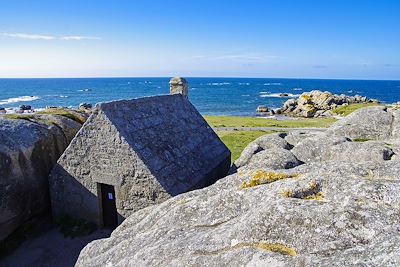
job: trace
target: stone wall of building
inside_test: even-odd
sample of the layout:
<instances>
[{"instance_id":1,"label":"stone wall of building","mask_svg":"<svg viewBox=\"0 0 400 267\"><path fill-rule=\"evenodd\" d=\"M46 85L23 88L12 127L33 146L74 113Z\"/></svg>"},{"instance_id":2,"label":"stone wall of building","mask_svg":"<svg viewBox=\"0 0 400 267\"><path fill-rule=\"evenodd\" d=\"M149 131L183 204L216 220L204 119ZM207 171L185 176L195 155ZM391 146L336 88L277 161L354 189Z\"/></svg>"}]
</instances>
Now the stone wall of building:
<instances>
[{"instance_id":1,"label":"stone wall of building","mask_svg":"<svg viewBox=\"0 0 400 267\"><path fill-rule=\"evenodd\" d=\"M227 174L230 164L230 152L188 100L181 95L171 95L128 100L99 104L92 115L59 160L50 177L50 186L53 213L56 217L65 213L101 224L101 207L98 196L98 183L113 185L115 189L117 211L121 221L135 211L156 203L162 202L172 196L211 184Z\"/></svg>"}]
</instances>

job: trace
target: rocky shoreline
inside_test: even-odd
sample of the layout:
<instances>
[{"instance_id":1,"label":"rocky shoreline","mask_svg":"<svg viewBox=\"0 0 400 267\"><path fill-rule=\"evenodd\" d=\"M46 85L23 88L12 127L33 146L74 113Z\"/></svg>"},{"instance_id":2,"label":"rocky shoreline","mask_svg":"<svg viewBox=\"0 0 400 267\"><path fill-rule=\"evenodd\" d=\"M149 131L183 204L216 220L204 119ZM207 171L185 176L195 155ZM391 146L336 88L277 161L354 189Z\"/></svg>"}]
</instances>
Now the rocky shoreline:
<instances>
[{"instance_id":1,"label":"rocky shoreline","mask_svg":"<svg viewBox=\"0 0 400 267\"><path fill-rule=\"evenodd\" d=\"M270 115L277 115L275 114L297 117L303 117L307 118L318 117L332 117L336 115L331 111L339 107L347 106L352 104L356 104L379 103L379 100L371 100L364 96L354 95L356 96L348 96L343 94L339 95L333 94L327 91L323 92L318 90L315 90L310 92L306 92L300 95L297 99L293 98L286 101L281 108L269 110L266 113Z\"/></svg>"}]
</instances>

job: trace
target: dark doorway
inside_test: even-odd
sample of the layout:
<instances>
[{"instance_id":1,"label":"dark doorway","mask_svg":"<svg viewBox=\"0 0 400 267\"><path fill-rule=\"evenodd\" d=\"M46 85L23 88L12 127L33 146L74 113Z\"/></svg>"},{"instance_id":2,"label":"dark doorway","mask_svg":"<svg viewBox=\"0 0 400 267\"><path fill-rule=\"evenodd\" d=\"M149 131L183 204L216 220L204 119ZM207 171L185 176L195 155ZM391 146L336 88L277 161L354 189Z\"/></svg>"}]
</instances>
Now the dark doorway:
<instances>
[{"instance_id":1,"label":"dark doorway","mask_svg":"<svg viewBox=\"0 0 400 267\"><path fill-rule=\"evenodd\" d=\"M113 229L117 227L118 225L117 208L116 210L115 194L114 187L110 185L104 184L100 184L101 190L102 215L103 219L103 225L105 228L109 228Z\"/></svg>"}]
</instances>

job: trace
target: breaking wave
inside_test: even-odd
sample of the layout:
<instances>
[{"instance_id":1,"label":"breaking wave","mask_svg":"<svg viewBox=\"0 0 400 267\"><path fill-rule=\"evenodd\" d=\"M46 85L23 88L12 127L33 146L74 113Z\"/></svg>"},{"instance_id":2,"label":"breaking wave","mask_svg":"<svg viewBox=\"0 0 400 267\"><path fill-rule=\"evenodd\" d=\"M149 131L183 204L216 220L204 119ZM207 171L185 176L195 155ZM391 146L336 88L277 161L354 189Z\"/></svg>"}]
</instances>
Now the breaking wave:
<instances>
[{"instance_id":1,"label":"breaking wave","mask_svg":"<svg viewBox=\"0 0 400 267\"><path fill-rule=\"evenodd\" d=\"M218 86L224 85L228 85L232 84L227 82L224 82L220 83L207 83L207 85Z\"/></svg>"},{"instance_id":2,"label":"breaking wave","mask_svg":"<svg viewBox=\"0 0 400 267\"><path fill-rule=\"evenodd\" d=\"M300 94L283 93L275 93L271 94L260 94L260 97L267 98L267 97L274 98L291 98L300 96Z\"/></svg>"},{"instance_id":3,"label":"breaking wave","mask_svg":"<svg viewBox=\"0 0 400 267\"><path fill-rule=\"evenodd\" d=\"M282 85L282 83L264 83L265 86L274 85Z\"/></svg>"},{"instance_id":4,"label":"breaking wave","mask_svg":"<svg viewBox=\"0 0 400 267\"><path fill-rule=\"evenodd\" d=\"M26 102L33 101L39 99L39 97L37 96L21 96L19 97L11 98L0 100L0 105L10 104L13 103Z\"/></svg>"}]
</instances>

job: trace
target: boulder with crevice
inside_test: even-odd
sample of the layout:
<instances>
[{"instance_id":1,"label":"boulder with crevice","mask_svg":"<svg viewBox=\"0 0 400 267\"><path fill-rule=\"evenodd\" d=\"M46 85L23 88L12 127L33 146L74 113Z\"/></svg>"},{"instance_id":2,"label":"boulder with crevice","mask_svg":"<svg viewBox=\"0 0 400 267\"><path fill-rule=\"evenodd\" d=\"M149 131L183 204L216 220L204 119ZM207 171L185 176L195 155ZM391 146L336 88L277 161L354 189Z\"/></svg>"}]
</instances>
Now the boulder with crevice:
<instances>
[{"instance_id":1,"label":"boulder with crevice","mask_svg":"<svg viewBox=\"0 0 400 267\"><path fill-rule=\"evenodd\" d=\"M81 124L68 118L60 116L44 115L35 115L25 115L11 116L11 119L0 117L0 241L6 237L25 221L48 210L50 204L48 188L48 175L59 157L80 128Z\"/></svg>"}]
</instances>

